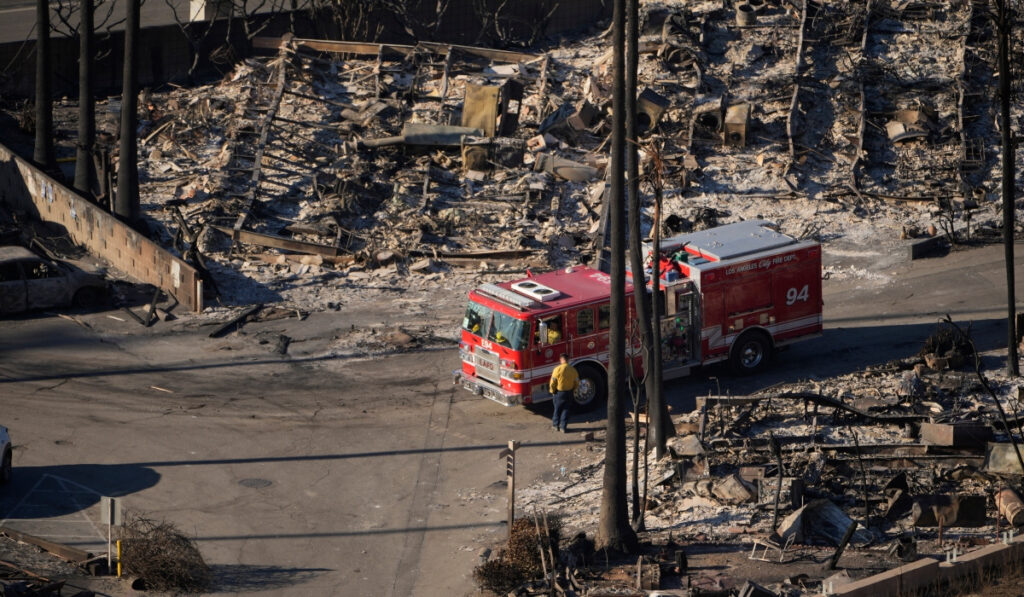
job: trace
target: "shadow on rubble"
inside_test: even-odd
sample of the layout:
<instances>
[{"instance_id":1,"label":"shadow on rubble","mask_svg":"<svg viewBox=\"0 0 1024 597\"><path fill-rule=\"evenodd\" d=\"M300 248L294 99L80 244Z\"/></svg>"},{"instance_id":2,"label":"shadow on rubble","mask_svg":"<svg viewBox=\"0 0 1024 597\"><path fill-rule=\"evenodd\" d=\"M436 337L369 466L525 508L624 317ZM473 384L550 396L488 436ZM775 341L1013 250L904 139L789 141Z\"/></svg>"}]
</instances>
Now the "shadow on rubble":
<instances>
[{"instance_id":1,"label":"shadow on rubble","mask_svg":"<svg viewBox=\"0 0 1024 597\"><path fill-rule=\"evenodd\" d=\"M217 592L234 593L247 593L281 589L309 582L321 574L332 570L323 568L287 568L281 567L239 564L235 565L210 565L213 580L212 589Z\"/></svg>"},{"instance_id":2,"label":"shadow on rubble","mask_svg":"<svg viewBox=\"0 0 1024 597\"><path fill-rule=\"evenodd\" d=\"M134 464L118 464L112 465L90 464L26 467L18 466L18 455L16 450L13 480L0 495L0 519L10 520L52 518L89 510L99 503L101 496L121 497L156 486L162 476L151 468Z\"/></svg>"},{"instance_id":3,"label":"shadow on rubble","mask_svg":"<svg viewBox=\"0 0 1024 597\"><path fill-rule=\"evenodd\" d=\"M208 299L208 304L216 304L222 306L247 306L256 303L270 304L282 302L283 298L281 294L268 285L247 276L237 269L219 264L212 259L207 259L206 265L216 285L216 289L219 294L212 300ZM275 277L273 284L284 284L295 277L291 275L287 276Z\"/></svg>"},{"instance_id":4,"label":"shadow on rubble","mask_svg":"<svg viewBox=\"0 0 1024 597\"><path fill-rule=\"evenodd\" d=\"M727 364L717 364L696 371L689 377L666 383L665 388L667 398L674 412L691 412L695 407L695 397L711 394L747 395L780 383L792 383L844 375L918 354L928 336L936 330L936 322L910 324L828 328L821 337L796 344L776 354L765 372L749 377L740 377L732 374ZM1005 319L991 318L971 321L971 332L978 350L982 352L1005 347L1006 333ZM983 371L990 370L988 361L983 361ZM953 313L955 319L963 321Z\"/></svg>"}]
</instances>

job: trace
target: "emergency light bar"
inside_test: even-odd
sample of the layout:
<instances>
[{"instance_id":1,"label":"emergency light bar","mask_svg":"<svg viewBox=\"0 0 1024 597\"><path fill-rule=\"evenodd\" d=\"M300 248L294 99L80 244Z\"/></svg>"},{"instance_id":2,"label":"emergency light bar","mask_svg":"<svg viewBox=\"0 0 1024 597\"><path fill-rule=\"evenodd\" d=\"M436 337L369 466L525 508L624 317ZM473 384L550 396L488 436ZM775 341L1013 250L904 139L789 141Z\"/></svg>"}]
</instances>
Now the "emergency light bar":
<instances>
[{"instance_id":1,"label":"emergency light bar","mask_svg":"<svg viewBox=\"0 0 1024 597\"><path fill-rule=\"evenodd\" d=\"M520 308L526 309L535 306L535 301L510 290L500 287L492 283L486 283L478 287L477 291L491 296Z\"/></svg>"}]
</instances>

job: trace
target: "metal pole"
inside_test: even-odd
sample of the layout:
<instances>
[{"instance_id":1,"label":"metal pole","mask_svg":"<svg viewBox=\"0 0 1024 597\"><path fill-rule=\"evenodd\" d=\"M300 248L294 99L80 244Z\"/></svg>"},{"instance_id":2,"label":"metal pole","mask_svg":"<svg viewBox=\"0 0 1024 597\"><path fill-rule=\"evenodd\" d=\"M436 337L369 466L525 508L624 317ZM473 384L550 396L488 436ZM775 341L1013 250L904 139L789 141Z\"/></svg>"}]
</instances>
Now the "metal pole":
<instances>
[{"instance_id":1,"label":"metal pole","mask_svg":"<svg viewBox=\"0 0 1024 597\"><path fill-rule=\"evenodd\" d=\"M1007 324L1008 332L1007 363L1007 376L1019 376L1019 371L1016 329L1014 254L1015 200L1014 170L1015 148L1011 133L1010 114L1011 88L1011 74L1009 61L1011 17L1007 0L997 0L999 81L999 90L1001 110L1000 120L1002 148L1002 185L1003 223L1006 277L1007 281Z\"/></svg>"},{"instance_id":2,"label":"metal pole","mask_svg":"<svg viewBox=\"0 0 1024 597\"><path fill-rule=\"evenodd\" d=\"M109 499L105 505L107 506L108 510L107 514L108 532L107 555L107 574L110 574L112 567L112 555L111 551L112 535L112 529L114 514L114 499Z\"/></svg>"},{"instance_id":3,"label":"metal pole","mask_svg":"<svg viewBox=\"0 0 1024 597\"><path fill-rule=\"evenodd\" d=\"M515 517L515 453L519 446L519 441L511 440L508 443L506 458L507 502L507 516L508 538L511 539L513 525Z\"/></svg>"}]
</instances>

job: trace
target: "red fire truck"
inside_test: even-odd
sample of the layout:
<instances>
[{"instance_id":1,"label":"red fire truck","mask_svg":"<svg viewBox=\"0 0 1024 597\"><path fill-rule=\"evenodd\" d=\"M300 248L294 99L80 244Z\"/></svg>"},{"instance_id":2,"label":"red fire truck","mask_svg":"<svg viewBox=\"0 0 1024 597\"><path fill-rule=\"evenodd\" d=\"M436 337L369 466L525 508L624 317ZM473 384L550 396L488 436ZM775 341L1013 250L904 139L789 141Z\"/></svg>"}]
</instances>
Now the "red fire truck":
<instances>
[{"instance_id":1,"label":"red fire truck","mask_svg":"<svg viewBox=\"0 0 1024 597\"><path fill-rule=\"evenodd\" d=\"M816 241L801 241L775 231L770 223L754 219L662 240L658 257L661 282L655 292L649 270L644 278L648 292L654 292L661 307L661 327L664 378L670 379L688 375L693 367L729 360L740 375L760 371L776 348L822 333L821 246ZM603 401L607 392L606 371L609 355L610 274L587 267L575 266L510 282L484 284L472 291L462 325L460 348L461 370L455 372L455 381L473 392L506 405L535 403L552 399L547 385L561 353L566 353L582 378L575 399L578 407L588 408ZM627 329L627 357L640 372L639 338L634 325ZM626 282L627 321L635 321L632 285ZM649 262L654 256L649 244L643 248Z\"/></svg>"}]
</instances>

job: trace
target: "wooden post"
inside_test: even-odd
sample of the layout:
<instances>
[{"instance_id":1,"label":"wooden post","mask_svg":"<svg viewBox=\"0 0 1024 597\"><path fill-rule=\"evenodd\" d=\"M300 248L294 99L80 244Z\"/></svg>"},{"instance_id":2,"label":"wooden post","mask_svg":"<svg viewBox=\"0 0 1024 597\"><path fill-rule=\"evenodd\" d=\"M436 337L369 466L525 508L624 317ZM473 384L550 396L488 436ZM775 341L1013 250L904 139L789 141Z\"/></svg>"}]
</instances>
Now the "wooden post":
<instances>
[{"instance_id":1,"label":"wooden post","mask_svg":"<svg viewBox=\"0 0 1024 597\"><path fill-rule=\"evenodd\" d=\"M507 449L502 451L501 455L506 456L507 503L507 516L508 538L511 539L513 523L515 518L515 454L521 442L514 440L509 440Z\"/></svg>"},{"instance_id":2,"label":"wooden post","mask_svg":"<svg viewBox=\"0 0 1024 597\"><path fill-rule=\"evenodd\" d=\"M857 523L853 520L846 530L842 539L838 547L830 559L828 565L828 570L834 570L842 554L852 538L857 527Z\"/></svg>"}]
</instances>

